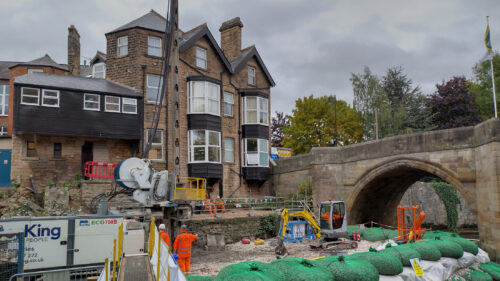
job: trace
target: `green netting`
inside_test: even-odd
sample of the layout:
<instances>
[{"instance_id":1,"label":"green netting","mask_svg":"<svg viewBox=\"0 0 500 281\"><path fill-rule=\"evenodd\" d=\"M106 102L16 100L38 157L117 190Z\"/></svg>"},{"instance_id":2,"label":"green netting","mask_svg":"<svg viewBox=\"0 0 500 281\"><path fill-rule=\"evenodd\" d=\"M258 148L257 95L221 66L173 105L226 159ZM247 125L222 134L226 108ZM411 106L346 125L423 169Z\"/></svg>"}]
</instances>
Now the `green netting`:
<instances>
[{"instance_id":1,"label":"green netting","mask_svg":"<svg viewBox=\"0 0 500 281\"><path fill-rule=\"evenodd\" d=\"M339 281L379 281L379 274L376 267L369 262L362 259L355 258L349 259L343 257L339 257L336 262L335 258L324 261L327 265L326 266L331 272L333 274L334 280Z\"/></svg>"},{"instance_id":2,"label":"green netting","mask_svg":"<svg viewBox=\"0 0 500 281\"><path fill-rule=\"evenodd\" d=\"M462 257L464 252L462 247L458 244L452 241L446 240L429 240L427 241L439 249L438 250L441 252L442 257L448 257L458 259Z\"/></svg>"},{"instance_id":3,"label":"green netting","mask_svg":"<svg viewBox=\"0 0 500 281\"><path fill-rule=\"evenodd\" d=\"M325 266L320 263L300 258L289 257L289 258L280 259L273 261L270 265L281 271L285 277L287 281L304 281L309 280L320 281L335 280L330 271Z\"/></svg>"},{"instance_id":4,"label":"green netting","mask_svg":"<svg viewBox=\"0 0 500 281\"><path fill-rule=\"evenodd\" d=\"M349 255L346 259L348 260L353 259L361 259L366 261L372 264L377 270L379 274L384 275L397 275L403 272L403 265L399 258L392 255L382 253L372 252L360 252L362 253L357 253Z\"/></svg>"},{"instance_id":5,"label":"green netting","mask_svg":"<svg viewBox=\"0 0 500 281\"><path fill-rule=\"evenodd\" d=\"M219 281L220 279L216 277L206 276L187 276L187 280L200 281Z\"/></svg>"},{"instance_id":6,"label":"green netting","mask_svg":"<svg viewBox=\"0 0 500 281\"><path fill-rule=\"evenodd\" d=\"M493 262L489 262L489 263L479 265L479 269L487 273L496 281L500 280L500 265L497 263Z\"/></svg>"},{"instance_id":7,"label":"green netting","mask_svg":"<svg viewBox=\"0 0 500 281\"><path fill-rule=\"evenodd\" d=\"M478 254L478 246L473 242L467 239L459 237L460 236L455 237L449 236L443 236L439 238L442 240L447 240L452 241L460 245L463 249L465 251L473 254L476 255Z\"/></svg>"},{"instance_id":8,"label":"green netting","mask_svg":"<svg viewBox=\"0 0 500 281\"><path fill-rule=\"evenodd\" d=\"M377 227L374 227L370 228L365 228L365 229L361 231L361 235L364 240L371 241L380 241L388 239L396 238L397 236L397 230L394 230Z\"/></svg>"},{"instance_id":9,"label":"green netting","mask_svg":"<svg viewBox=\"0 0 500 281\"><path fill-rule=\"evenodd\" d=\"M314 261L318 264L322 264L321 265L327 266L334 262L338 262L339 258L339 256L327 256L329 257L322 258Z\"/></svg>"},{"instance_id":10,"label":"green netting","mask_svg":"<svg viewBox=\"0 0 500 281\"><path fill-rule=\"evenodd\" d=\"M268 281L283 281L287 280L283 274L273 266L268 264L256 261L247 261L234 264L232 264L225 267L220 270L217 276L219 279L224 281L229 280L236 280L253 281L257 280ZM235 275L238 275L236 279Z\"/></svg>"},{"instance_id":11,"label":"green netting","mask_svg":"<svg viewBox=\"0 0 500 281\"><path fill-rule=\"evenodd\" d=\"M425 260L431 261L435 261L439 260L442 256L438 248L427 241L421 241L419 242L406 244L405 246L409 247L415 250L420 254L422 259Z\"/></svg>"},{"instance_id":12,"label":"green netting","mask_svg":"<svg viewBox=\"0 0 500 281\"><path fill-rule=\"evenodd\" d=\"M467 281L491 281L493 280L491 276L488 274L479 270L471 269L472 270L468 272L463 275L462 278L463 278Z\"/></svg>"},{"instance_id":13,"label":"green netting","mask_svg":"<svg viewBox=\"0 0 500 281\"><path fill-rule=\"evenodd\" d=\"M347 227L347 231L349 236L351 236L353 233L354 232L360 233L361 231L360 226L358 225L350 225L348 226Z\"/></svg>"},{"instance_id":14,"label":"green netting","mask_svg":"<svg viewBox=\"0 0 500 281\"><path fill-rule=\"evenodd\" d=\"M453 236L458 234L452 232L436 231L426 231L423 236L422 238L425 239L433 239L436 237L449 236Z\"/></svg>"},{"instance_id":15,"label":"green netting","mask_svg":"<svg viewBox=\"0 0 500 281\"><path fill-rule=\"evenodd\" d=\"M400 259L400 260L404 266L411 266L410 259L412 259L416 258L421 259L421 255L415 250L411 248L404 245L400 245L402 246L398 246L390 247L380 251L379 253L389 254L394 256Z\"/></svg>"}]
</instances>

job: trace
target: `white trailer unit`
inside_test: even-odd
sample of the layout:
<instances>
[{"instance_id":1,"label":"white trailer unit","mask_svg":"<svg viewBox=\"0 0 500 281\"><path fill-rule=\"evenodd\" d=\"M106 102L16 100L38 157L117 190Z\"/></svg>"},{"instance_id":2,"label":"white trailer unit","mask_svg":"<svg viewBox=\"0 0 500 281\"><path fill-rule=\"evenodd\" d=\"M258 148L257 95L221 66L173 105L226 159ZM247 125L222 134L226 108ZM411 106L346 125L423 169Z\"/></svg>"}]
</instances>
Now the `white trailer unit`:
<instances>
[{"instance_id":1,"label":"white trailer unit","mask_svg":"<svg viewBox=\"0 0 500 281\"><path fill-rule=\"evenodd\" d=\"M24 270L35 270L51 268L59 268L103 263L106 257L112 259L113 251L113 240L118 238L119 225L123 222L123 217L119 216L66 216L62 217L26 217L0 220L0 227L3 231L16 230L20 230L24 231L25 238L24 249Z\"/></svg>"}]
</instances>

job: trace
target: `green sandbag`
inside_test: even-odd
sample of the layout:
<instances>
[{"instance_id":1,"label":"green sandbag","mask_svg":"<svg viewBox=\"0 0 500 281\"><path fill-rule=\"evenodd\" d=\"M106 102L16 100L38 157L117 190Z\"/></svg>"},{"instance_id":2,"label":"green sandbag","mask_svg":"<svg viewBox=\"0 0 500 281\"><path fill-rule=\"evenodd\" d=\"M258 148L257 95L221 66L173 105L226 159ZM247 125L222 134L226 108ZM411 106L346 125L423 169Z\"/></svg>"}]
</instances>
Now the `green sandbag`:
<instances>
[{"instance_id":1,"label":"green sandbag","mask_svg":"<svg viewBox=\"0 0 500 281\"><path fill-rule=\"evenodd\" d=\"M422 259L424 260L433 261L437 261L442 257L441 253L438 248L427 241L422 241L420 242L405 244L405 246L409 247L415 250L420 254Z\"/></svg>"},{"instance_id":2,"label":"green sandbag","mask_svg":"<svg viewBox=\"0 0 500 281\"><path fill-rule=\"evenodd\" d=\"M349 236L352 236L353 232L361 233L361 230L359 225L348 225L347 227L347 231Z\"/></svg>"},{"instance_id":3,"label":"green sandbag","mask_svg":"<svg viewBox=\"0 0 500 281\"><path fill-rule=\"evenodd\" d=\"M382 250L378 253L383 253L392 255L396 257L401 261L404 266L411 266L410 259L412 259L416 258L421 259L421 255L415 250L409 247L405 247L405 245L401 245L401 246L390 247Z\"/></svg>"},{"instance_id":4,"label":"green sandbag","mask_svg":"<svg viewBox=\"0 0 500 281\"><path fill-rule=\"evenodd\" d=\"M365 240L373 242L376 241L380 241L397 237L397 231L378 227L373 227L371 228L365 228L361 233L361 237Z\"/></svg>"},{"instance_id":5,"label":"green sandbag","mask_svg":"<svg viewBox=\"0 0 500 281\"><path fill-rule=\"evenodd\" d=\"M219 281L220 279L216 277L206 276L187 276L187 280L200 281Z\"/></svg>"},{"instance_id":6,"label":"green sandbag","mask_svg":"<svg viewBox=\"0 0 500 281\"><path fill-rule=\"evenodd\" d=\"M329 269L320 263L313 261L305 259L300 258L288 257L289 258L279 259L274 261L269 264L282 272L285 277L287 281L307 281L311 280L318 281L326 281L335 280L332 274Z\"/></svg>"},{"instance_id":7,"label":"green sandbag","mask_svg":"<svg viewBox=\"0 0 500 281\"><path fill-rule=\"evenodd\" d=\"M452 232L436 231L426 231L423 236L422 238L425 239L433 239L437 237L448 236L453 236L458 234Z\"/></svg>"},{"instance_id":8,"label":"green sandbag","mask_svg":"<svg viewBox=\"0 0 500 281\"><path fill-rule=\"evenodd\" d=\"M329 256L319 259L315 260L315 262L322 265L327 266L334 262L338 262L339 260L339 256Z\"/></svg>"},{"instance_id":9,"label":"green sandbag","mask_svg":"<svg viewBox=\"0 0 500 281\"><path fill-rule=\"evenodd\" d=\"M379 281L379 274L376 267L369 262L362 259L356 258L348 259L343 257L339 257L337 262L333 260L326 266L330 270L334 277L334 280L339 281Z\"/></svg>"},{"instance_id":10,"label":"green sandbag","mask_svg":"<svg viewBox=\"0 0 500 281\"><path fill-rule=\"evenodd\" d=\"M487 273L496 281L500 280L500 266L498 263L492 262L488 262L490 263L480 264L478 268Z\"/></svg>"},{"instance_id":11,"label":"green sandbag","mask_svg":"<svg viewBox=\"0 0 500 281\"><path fill-rule=\"evenodd\" d=\"M274 267L268 264L256 261L246 261L226 266L220 270L217 276L222 281L236 280L255 281L253 280L272 281L283 281L287 280L283 274L278 270ZM237 278L233 275L238 275Z\"/></svg>"},{"instance_id":12,"label":"green sandbag","mask_svg":"<svg viewBox=\"0 0 500 281\"><path fill-rule=\"evenodd\" d=\"M473 255L477 255L478 253L478 246L473 242L467 239L463 238L462 238L457 235L456 237L452 236L444 236L440 237L441 240L445 240L452 241L462 246L463 250L466 252L472 253Z\"/></svg>"},{"instance_id":13,"label":"green sandbag","mask_svg":"<svg viewBox=\"0 0 500 281\"><path fill-rule=\"evenodd\" d=\"M467 281L491 281L493 280L491 276L484 272L477 270L471 268L471 271L468 272L463 275L462 278L463 278Z\"/></svg>"},{"instance_id":14,"label":"green sandbag","mask_svg":"<svg viewBox=\"0 0 500 281\"><path fill-rule=\"evenodd\" d=\"M428 243L430 243L436 247L438 248L438 249L441 253L442 257L446 257L458 259L462 257L464 252L462 247L458 244L452 241L446 240L428 240Z\"/></svg>"},{"instance_id":15,"label":"green sandbag","mask_svg":"<svg viewBox=\"0 0 500 281\"><path fill-rule=\"evenodd\" d=\"M397 275L403 272L403 265L399 258L392 255L382 253L372 252L362 252L360 253L355 253L348 256L345 260L357 259L361 259L366 261L372 264L377 270L380 275L391 275L389 276Z\"/></svg>"}]
</instances>

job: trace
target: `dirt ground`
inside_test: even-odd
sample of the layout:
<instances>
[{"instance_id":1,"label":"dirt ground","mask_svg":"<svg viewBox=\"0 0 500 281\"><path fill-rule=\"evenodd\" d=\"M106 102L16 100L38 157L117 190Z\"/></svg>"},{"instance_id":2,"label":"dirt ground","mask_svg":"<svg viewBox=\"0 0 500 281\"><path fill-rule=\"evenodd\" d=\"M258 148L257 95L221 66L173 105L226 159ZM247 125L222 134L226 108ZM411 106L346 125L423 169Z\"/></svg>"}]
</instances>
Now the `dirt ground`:
<instances>
[{"instance_id":1,"label":"dirt ground","mask_svg":"<svg viewBox=\"0 0 500 281\"><path fill-rule=\"evenodd\" d=\"M277 242L276 238L266 239L264 245L244 244L240 242L227 245L223 248L206 250L197 248L193 249L190 275L211 276L215 276L221 269L227 265L250 260L259 261L268 263L276 259L274 252ZM313 240L306 240L301 243L284 243L289 253L288 257L297 257L311 259L325 255L325 252L310 249L309 245L317 242ZM360 241L357 249L349 250L341 250L347 254L357 252L361 252L368 251L371 246L375 248L382 243L378 242Z\"/></svg>"}]
</instances>

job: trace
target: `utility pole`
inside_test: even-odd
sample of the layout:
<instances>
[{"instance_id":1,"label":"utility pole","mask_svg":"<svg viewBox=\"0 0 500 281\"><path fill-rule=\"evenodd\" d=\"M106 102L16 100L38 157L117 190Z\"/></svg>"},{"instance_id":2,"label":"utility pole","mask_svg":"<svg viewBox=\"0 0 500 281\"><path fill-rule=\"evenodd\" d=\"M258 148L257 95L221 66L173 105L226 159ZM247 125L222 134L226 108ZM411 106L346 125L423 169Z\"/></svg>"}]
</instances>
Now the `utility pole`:
<instances>
[{"instance_id":1,"label":"utility pole","mask_svg":"<svg viewBox=\"0 0 500 281\"><path fill-rule=\"evenodd\" d=\"M380 139L379 138L378 121L378 117L377 110L375 110L375 132L376 140Z\"/></svg>"},{"instance_id":2,"label":"utility pole","mask_svg":"<svg viewBox=\"0 0 500 281\"><path fill-rule=\"evenodd\" d=\"M489 50L487 51L491 53L490 60L491 73L492 85L492 91L494 107L494 117L497 118L497 111L496 94L494 76L493 61L494 53L491 51ZM489 16L486 16L487 20L488 34L489 37Z\"/></svg>"},{"instance_id":3,"label":"utility pole","mask_svg":"<svg viewBox=\"0 0 500 281\"><path fill-rule=\"evenodd\" d=\"M337 122L337 106L336 108L337 102L336 95L334 95L334 119L335 135L335 141L334 146L338 146L338 139Z\"/></svg>"}]
</instances>

